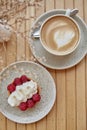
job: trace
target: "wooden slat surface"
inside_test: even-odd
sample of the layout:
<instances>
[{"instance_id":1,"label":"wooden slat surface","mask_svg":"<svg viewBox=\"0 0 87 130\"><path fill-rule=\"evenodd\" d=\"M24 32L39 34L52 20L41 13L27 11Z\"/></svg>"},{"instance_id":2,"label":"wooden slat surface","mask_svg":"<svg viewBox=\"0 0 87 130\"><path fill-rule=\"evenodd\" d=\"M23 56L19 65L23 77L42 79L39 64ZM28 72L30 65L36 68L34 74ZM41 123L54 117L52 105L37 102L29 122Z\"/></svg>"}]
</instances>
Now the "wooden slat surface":
<instances>
[{"instance_id":1,"label":"wooden slat surface","mask_svg":"<svg viewBox=\"0 0 87 130\"><path fill-rule=\"evenodd\" d=\"M57 70L47 69L50 73L54 79L56 85L57 95L55 103L52 109L48 115L41 120L35 123L24 125L26 124L19 124L11 121L5 117L0 113L0 130L87 130L87 56L85 56L85 58L77 65L69 69L65 70ZM15 29L20 29L20 32L24 32L31 28L34 21L35 21L35 16L36 18L45 12L54 9L73 8L78 8L79 10L79 15L87 24L87 0L67 0L69 1L63 0L43 0L41 3L42 6L38 9L37 7L36 11L34 6L33 6L26 8L24 14L27 18L32 17L31 19L25 22L25 21L22 22L22 26L21 29L19 24L15 23L14 26ZM2 50L0 52L0 70L1 70L8 65L16 61L18 61L27 60L27 61L31 60L32 55L28 42L26 37L26 39L22 37L20 39L19 35L18 37L13 37L14 40L9 42L10 43L5 44L5 49L1 44L0 47ZM14 23L14 19L9 22ZM9 0L9 4L11 1L13 0ZM28 34L30 32L27 32L27 36Z\"/></svg>"},{"instance_id":2,"label":"wooden slat surface","mask_svg":"<svg viewBox=\"0 0 87 130\"><path fill-rule=\"evenodd\" d=\"M76 106L75 108L76 102L75 87L76 87L75 84L75 67L72 68L67 70L66 71L66 82L67 80L66 85L66 104L67 114L66 113L67 117L66 121L67 119L66 126L67 130L71 130L69 129L74 130L76 130ZM71 0L67 2L65 2L65 8L67 9L68 8L72 8L70 9L74 8L73 5L74 7L73 2L75 1Z\"/></svg>"}]
</instances>

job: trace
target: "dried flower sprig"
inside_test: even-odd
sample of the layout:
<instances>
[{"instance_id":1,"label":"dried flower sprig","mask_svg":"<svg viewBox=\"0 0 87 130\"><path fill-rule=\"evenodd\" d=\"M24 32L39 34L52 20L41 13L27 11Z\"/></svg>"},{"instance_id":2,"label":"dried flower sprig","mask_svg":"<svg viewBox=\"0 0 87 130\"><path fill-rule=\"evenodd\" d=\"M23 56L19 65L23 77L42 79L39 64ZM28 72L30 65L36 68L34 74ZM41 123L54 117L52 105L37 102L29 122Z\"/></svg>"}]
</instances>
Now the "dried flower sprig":
<instances>
[{"instance_id":1,"label":"dried flower sprig","mask_svg":"<svg viewBox=\"0 0 87 130\"><path fill-rule=\"evenodd\" d=\"M6 51L6 49L4 43L8 41L9 40L10 40L11 35L14 31L17 35L23 36L21 37L29 40L29 37L27 32L31 31L29 29L25 31L25 29L22 33L20 30L21 30L21 26L23 22L28 21L32 18L36 18L36 16L32 17L34 16L28 16L30 17L26 18L25 14L27 7L34 7L36 9L42 6L42 0L9 0L11 1L7 0L6 1L4 0L0 0L0 43L2 43L2 48L3 46L5 53ZM18 24L18 28L15 31L14 26L15 23ZM1 53L2 49L0 46L0 51Z\"/></svg>"},{"instance_id":2,"label":"dried flower sprig","mask_svg":"<svg viewBox=\"0 0 87 130\"><path fill-rule=\"evenodd\" d=\"M31 19L33 17L31 16L27 18L26 18L25 14L26 8L32 6L36 9L36 7L40 7L41 5L41 3L39 3L43 0L10 0L12 1L7 0L6 2L3 0L1 0L0 3L0 33L1 35L0 40L1 38L0 42L8 41L10 39L11 33L12 32L11 28L10 28L11 26L13 30L13 27L13 25L16 23L20 25L20 27L19 25L20 28L23 22L23 21L27 21ZM19 32L22 36L26 34L26 32L22 32L21 34L19 27L18 29L19 30L14 30L13 31L19 34ZM9 22L13 19L14 19L14 22L13 23ZM9 28L11 29L8 29L7 28L8 25L8 28ZM8 39L6 37L7 35ZM28 29L27 31L29 31ZM35 19L35 16L34 17Z\"/></svg>"},{"instance_id":3,"label":"dried flower sprig","mask_svg":"<svg viewBox=\"0 0 87 130\"><path fill-rule=\"evenodd\" d=\"M13 18L13 17L18 15L19 13L23 11L29 6L41 6L40 1L43 1L41 0L14 0L13 2L13 0L10 2L7 0L8 1L4 3L4 2L5 1L1 0L0 7L0 19L6 19L8 21Z\"/></svg>"}]
</instances>

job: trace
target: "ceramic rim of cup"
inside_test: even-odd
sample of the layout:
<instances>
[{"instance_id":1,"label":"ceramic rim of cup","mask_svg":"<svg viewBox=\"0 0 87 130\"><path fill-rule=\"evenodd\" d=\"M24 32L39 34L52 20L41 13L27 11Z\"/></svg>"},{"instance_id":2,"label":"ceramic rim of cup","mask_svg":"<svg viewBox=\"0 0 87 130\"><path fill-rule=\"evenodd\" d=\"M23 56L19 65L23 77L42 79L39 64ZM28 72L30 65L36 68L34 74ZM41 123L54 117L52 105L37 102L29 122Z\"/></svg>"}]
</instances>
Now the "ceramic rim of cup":
<instances>
[{"instance_id":1,"label":"ceramic rim of cup","mask_svg":"<svg viewBox=\"0 0 87 130\"><path fill-rule=\"evenodd\" d=\"M81 38L81 34L80 27L79 26L73 18L69 16L67 16L63 14L56 14L58 15L54 15L52 16L47 18L42 24L40 30L40 41L45 50L54 55L60 56L64 56L69 54L73 52L78 46L80 42ZM57 16L62 16L67 18L71 20L76 26L78 30L79 34L79 38L75 46L71 49L69 50L71 51L59 52L57 54L57 51L51 49L43 44L41 37L41 32L44 25L47 21Z\"/></svg>"}]
</instances>

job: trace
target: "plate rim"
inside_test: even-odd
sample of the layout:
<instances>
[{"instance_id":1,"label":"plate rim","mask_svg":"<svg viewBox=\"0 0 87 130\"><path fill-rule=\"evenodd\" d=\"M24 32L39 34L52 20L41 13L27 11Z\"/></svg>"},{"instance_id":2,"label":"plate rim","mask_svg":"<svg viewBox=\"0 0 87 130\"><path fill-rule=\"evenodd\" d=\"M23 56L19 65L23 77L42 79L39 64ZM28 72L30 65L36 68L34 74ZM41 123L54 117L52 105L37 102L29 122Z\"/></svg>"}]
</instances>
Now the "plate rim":
<instances>
[{"instance_id":1,"label":"plate rim","mask_svg":"<svg viewBox=\"0 0 87 130\"><path fill-rule=\"evenodd\" d=\"M69 68L73 67L82 61L81 61L87 55L87 50L86 53L84 52L84 55L83 56L79 58L79 60L75 63L71 65L68 65L64 67L55 67L55 66L51 66L50 64L48 65L48 64L45 64L45 62L42 62L37 57L36 55L34 55L34 53L30 45L30 49L31 49L33 55L40 64L43 65L43 66L51 69L55 69L55 70L64 70L64 69L69 69ZM32 26L32 29L39 20L39 19L41 19L43 16L45 16L50 13L53 12L55 13L56 11L61 11L62 12L62 11L66 11L66 9L53 9L43 13L43 14L40 15L38 18L37 17ZM78 19L81 20L84 25L87 31L87 26L84 20L80 16L77 15L75 17L77 17ZM30 32L30 36L32 33ZM32 41L31 41L32 42ZM32 44L32 43L31 43Z\"/></svg>"},{"instance_id":2,"label":"plate rim","mask_svg":"<svg viewBox=\"0 0 87 130\"><path fill-rule=\"evenodd\" d=\"M22 63L27 63L31 64L29 63L36 65L42 69L44 69L44 71L46 71L50 77L50 79L51 79L53 83L54 93L54 98L53 102L52 102L50 107L48 111L43 115L37 119L35 119L32 121L33 120L29 121L23 121L23 122L18 120L12 119L12 118L7 116L2 110L2 108L0 108L0 112L8 119L16 123L25 124L35 123L36 122L42 119L49 114L53 107L55 103L56 97L56 85L54 80L52 76L46 68L45 68L41 65L35 62L31 61L19 61L12 63L7 66L0 72L0 77L2 73L3 75L4 71L5 71L10 67L17 64Z\"/></svg>"}]
</instances>

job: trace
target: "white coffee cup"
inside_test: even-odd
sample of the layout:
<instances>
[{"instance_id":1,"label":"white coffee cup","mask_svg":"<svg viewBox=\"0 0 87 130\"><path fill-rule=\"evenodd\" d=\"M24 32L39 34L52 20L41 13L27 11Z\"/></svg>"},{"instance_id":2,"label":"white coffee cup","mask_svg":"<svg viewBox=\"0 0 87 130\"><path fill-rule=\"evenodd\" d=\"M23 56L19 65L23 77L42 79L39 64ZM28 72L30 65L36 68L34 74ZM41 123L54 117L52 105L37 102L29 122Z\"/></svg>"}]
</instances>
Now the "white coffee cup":
<instances>
[{"instance_id":1,"label":"white coffee cup","mask_svg":"<svg viewBox=\"0 0 87 130\"><path fill-rule=\"evenodd\" d=\"M81 36L80 29L78 25L75 20L71 17L70 18L71 12L71 10L69 9L67 9L65 14L58 14L51 16L44 21L41 26L39 33L39 38L41 43L45 50L52 54L60 56L62 56L72 53L78 46L80 42Z\"/></svg>"}]
</instances>

